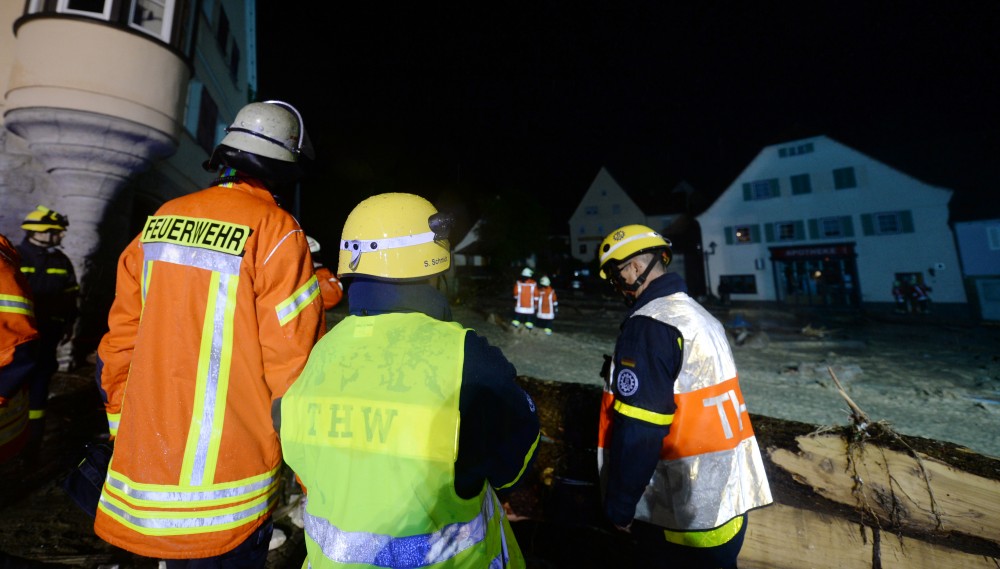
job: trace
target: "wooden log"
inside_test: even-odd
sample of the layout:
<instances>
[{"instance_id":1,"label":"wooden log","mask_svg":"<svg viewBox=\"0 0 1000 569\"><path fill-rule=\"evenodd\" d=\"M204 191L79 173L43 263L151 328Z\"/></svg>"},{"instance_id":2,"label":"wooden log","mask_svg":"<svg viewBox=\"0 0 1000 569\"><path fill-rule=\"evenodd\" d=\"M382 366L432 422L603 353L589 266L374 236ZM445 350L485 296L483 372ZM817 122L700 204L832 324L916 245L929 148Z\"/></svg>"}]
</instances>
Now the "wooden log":
<instances>
[{"instance_id":1,"label":"wooden log","mask_svg":"<svg viewBox=\"0 0 1000 569\"><path fill-rule=\"evenodd\" d=\"M827 427L754 415L750 416L761 448L775 504L752 512L740 566L797 569L804 567L909 567L1000 567L1000 461L945 442L897 435L881 423ZM601 511L596 462L597 420L601 394L600 387L519 377L519 382L537 403L543 436L535 466L521 487L509 497L514 513L540 523L567 524L608 530Z\"/></svg>"}]
</instances>

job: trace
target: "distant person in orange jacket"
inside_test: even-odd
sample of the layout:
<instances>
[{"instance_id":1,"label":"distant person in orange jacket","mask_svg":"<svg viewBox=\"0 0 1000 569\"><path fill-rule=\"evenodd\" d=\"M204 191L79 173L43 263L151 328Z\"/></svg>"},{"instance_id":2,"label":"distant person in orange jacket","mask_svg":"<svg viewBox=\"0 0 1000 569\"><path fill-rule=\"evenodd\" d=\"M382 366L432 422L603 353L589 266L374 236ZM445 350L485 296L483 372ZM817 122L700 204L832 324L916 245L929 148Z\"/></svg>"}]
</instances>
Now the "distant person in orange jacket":
<instances>
[{"instance_id":1,"label":"distant person in orange jacket","mask_svg":"<svg viewBox=\"0 0 1000 569\"><path fill-rule=\"evenodd\" d=\"M339 279L325 266L320 255L321 250L321 246L319 242L311 236L307 236L310 251L315 272L320 288L320 294L322 298L324 310L329 310L335 307L342 300L343 294L343 285Z\"/></svg>"},{"instance_id":2,"label":"distant person in orange jacket","mask_svg":"<svg viewBox=\"0 0 1000 569\"><path fill-rule=\"evenodd\" d=\"M542 327L545 335L552 335L553 331L553 322L558 311L558 298L555 291L551 285L551 281L548 276L542 276L539 281L539 286L536 293L536 317L538 325Z\"/></svg>"},{"instance_id":3,"label":"distant person in orange jacket","mask_svg":"<svg viewBox=\"0 0 1000 569\"><path fill-rule=\"evenodd\" d=\"M209 188L168 201L146 220L145 226L119 256L115 299L108 316L109 329L98 347L97 378L104 398L114 450L96 512L95 531L106 542L141 556L165 561L167 569L187 567L265 568L282 478L283 459L279 438L281 398L301 373L312 348L325 332L323 307L304 232L297 220L280 206L278 196L301 177L300 153L310 154L301 116L293 106L280 101L249 103L241 109L203 168L219 176Z\"/></svg>"},{"instance_id":4,"label":"distant person in orange jacket","mask_svg":"<svg viewBox=\"0 0 1000 569\"><path fill-rule=\"evenodd\" d=\"M535 302L537 287L536 281L532 278L534 273L531 268L525 267L514 285L513 292L513 296L515 303L511 324L515 330L520 330L523 324L524 329L530 332L534 328Z\"/></svg>"},{"instance_id":5,"label":"distant person in orange jacket","mask_svg":"<svg viewBox=\"0 0 1000 569\"><path fill-rule=\"evenodd\" d=\"M29 436L29 381L35 366L39 335L35 320L33 302L27 282L20 269L20 257L7 238L0 233L0 463L16 457L27 444Z\"/></svg>"}]
</instances>

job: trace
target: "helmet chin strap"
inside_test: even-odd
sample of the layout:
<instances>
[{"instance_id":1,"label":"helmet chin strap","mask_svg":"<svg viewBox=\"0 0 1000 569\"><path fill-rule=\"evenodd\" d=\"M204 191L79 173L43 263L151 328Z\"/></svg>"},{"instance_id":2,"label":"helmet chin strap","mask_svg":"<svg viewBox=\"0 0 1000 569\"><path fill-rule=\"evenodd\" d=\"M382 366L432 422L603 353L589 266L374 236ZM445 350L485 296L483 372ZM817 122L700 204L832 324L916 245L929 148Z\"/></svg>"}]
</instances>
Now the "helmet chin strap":
<instances>
[{"instance_id":1,"label":"helmet chin strap","mask_svg":"<svg viewBox=\"0 0 1000 569\"><path fill-rule=\"evenodd\" d=\"M643 285L651 272L657 260L653 259L646 267L642 274L638 276L634 282L630 284L626 283L622 277L620 271L616 271L614 278L615 283L617 288L622 295L627 306L632 306L636 302L638 289Z\"/></svg>"}]
</instances>

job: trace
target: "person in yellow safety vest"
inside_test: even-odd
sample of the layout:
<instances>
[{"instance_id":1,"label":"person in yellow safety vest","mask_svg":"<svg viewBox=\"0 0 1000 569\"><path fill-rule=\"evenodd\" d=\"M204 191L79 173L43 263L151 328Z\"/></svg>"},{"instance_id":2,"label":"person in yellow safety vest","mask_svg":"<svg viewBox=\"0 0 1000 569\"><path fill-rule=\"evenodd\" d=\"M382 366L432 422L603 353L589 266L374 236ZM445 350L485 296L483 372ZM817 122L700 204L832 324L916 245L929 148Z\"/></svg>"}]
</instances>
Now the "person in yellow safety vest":
<instances>
[{"instance_id":1,"label":"person in yellow safety vest","mask_svg":"<svg viewBox=\"0 0 1000 569\"><path fill-rule=\"evenodd\" d=\"M78 311L79 287L71 260L59 247L69 225L67 217L40 204L36 209L28 213L20 227L26 231L24 240L16 247L21 257L21 272L25 274L34 300L36 321L40 336L37 362L30 383L29 391L30 409L29 414L30 452L38 452L42 443L51 377L59 368L57 354L58 346L71 340Z\"/></svg>"},{"instance_id":2,"label":"person in yellow safety vest","mask_svg":"<svg viewBox=\"0 0 1000 569\"><path fill-rule=\"evenodd\" d=\"M302 484L305 495L304 524L308 565L314 569L339 567L422 568L526 567L498 494L502 495L523 478L534 458L540 437L539 422L533 401L515 382L516 370L499 350L473 331L453 322L447 299L430 283L452 265L448 234L453 220L422 197L406 193L385 193L368 198L355 207L344 224L338 272L348 282L349 315L330 330L314 349L303 373L282 399L281 438L286 460Z\"/></svg>"},{"instance_id":3,"label":"person in yellow safety vest","mask_svg":"<svg viewBox=\"0 0 1000 569\"><path fill-rule=\"evenodd\" d=\"M537 282L532 278L534 273L531 268L525 267L516 281L513 290L513 296L515 303L511 325L515 330L519 330L523 324L525 330L530 332L534 327L535 299L537 288Z\"/></svg>"},{"instance_id":4,"label":"person in yellow safety vest","mask_svg":"<svg viewBox=\"0 0 1000 569\"><path fill-rule=\"evenodd\" d=\"M120 256L115 299L108 317L109 328L98 348L97 376L105 402L114 449L94 522L97 535L111 544L141 556L164 560L167 567L264 568L273 527L271 516L277 501L283 463L275 419L283 394L298 377L315 343L324 333L324 314L304 232L294 217L280 207L275 194L294 185L303 172L299 154L309 154L300 112L287 102L267 101L247 104L238 113L204 168L220 174L212 187L168 201L159 208Z\"/></svg>"},{"instance_id":5,"label":"person in yellow safety vest","mask_svg":"<svg viewBox=\"0 0 1000 569\"><path fill-rule=\"evenodd\" d=\"M343 286L339 279L324 264L320 256L321 246L319 242L311 236L307 236L307 239L315 273L320 286L320 292L323 303L324 310L329 310L335 307L341 300L343 296Z\"/></svg>"},{"instance_id":6,"label":"person in yellow safety vest","mask_svg":"<svg viewBox=\"0 0 1000 569\"><path fill-rule=\"evenodd\" d=\"M19 454L28 442L29 400L29 381L35 365L39 334L36 327L33 302L27 281L20 270L20 257L5 235L0 234L0 462L6 462Z\"/></svg>"},{"instance_id":7,"label":"person in yellow safety vest","mask_svg":"<svg viewBox=\"0 0 1000 569\"><path fill-rule=\"evenodd\" d=\"M545 335L552 335L553 331L553 322L558 311L558 298L554 289L551 285L551 281L548 276L542 276L539 281L539 286L536 292L536 315L537 323L543 328Z\"/></svg>"},{"instance_id":8,"label":"person in yellow safety vest","mask_svg":"<svg viewBox=\"0 0 1000 569\"><path fill-rule=\"evenodd\" d=\"M600 273L622 295L630 309L621 328L612 359L606 362L604 392L599 420L598 459L605 514L615 526L634 535L643 567L734 568L747 530L747 512L773 502L759 448L741 391L731 350L722 324L688 295L681 276L666 271L671 259L670 242L653 230L643 225L627 225L608 234L598 249Z\"/></svg>"}]
</instances>

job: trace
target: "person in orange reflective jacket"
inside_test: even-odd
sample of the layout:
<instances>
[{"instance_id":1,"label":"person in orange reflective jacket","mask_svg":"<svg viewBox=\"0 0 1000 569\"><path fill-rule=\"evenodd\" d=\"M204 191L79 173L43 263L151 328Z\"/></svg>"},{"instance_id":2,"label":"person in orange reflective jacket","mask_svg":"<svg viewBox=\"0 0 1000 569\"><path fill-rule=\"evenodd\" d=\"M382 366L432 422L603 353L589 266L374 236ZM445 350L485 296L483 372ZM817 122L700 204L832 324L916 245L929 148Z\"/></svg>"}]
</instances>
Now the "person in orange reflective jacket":
<instances>
[{"instance_id":1,"label":"person in orange reflective jacket","mask_svg":"<svg viewBox=\"0 0 1000 569\"><path fill-rule=\"evenodd\" d=\"M681 276L665 271L671 260L670 242L647 226L627 225L607 235L598 250L601 279L607 279L630 307L604 374L605 386L599 419L598 456L604 512L615 527L631 533L639 547L641 568L735 569L747 528L747 512L773 502L760 451L740 387L724 326L689 295Z\"/></svg>"},{"instance_id":2,"label":"person in orange reflective jacket","mask_svg":"<svg viewBox=\"0 0 1000 569\"><path fill-rule=\"evenodd\" d=\"M280 399L302 371L311 349L324 333L324 314L305 234L294 217L280 207L274 194L301 176L300 154L307 148L301 117L295 108L279 100L244 105L204 167L221 175L211 187L164 203L120 256L115 300L108 315L109 330L99 344L97 376L105 401L114 451L96 513L95 532L105 541L139 555L166 560L166 567L209 567L264 568L283 463L277 428Z\"/></svg>"},{"instance_id":3,"label":"person in orange reflective jacket","mask_svg":"<svg viewBox=\"0 0 1000 569\"><path fill-rule=\"evenodd\" d=\"M520 330L523 324L525 330L530 332L534 327L535 299L537 288L537 282L532 278L534 273L531 268L525 267L514 285L513 292L513 296L515 303L511 324L515 330Z\"/></svg>"},{"instance_id":4,"label":"person in orange reflective jacket","mask_svg":"<svg viewBox=\"0 0 1000 569\"><path fill-rule=\"evenodd\" d=\"M329 310L335 307L341 300L343 296L343 285L339 279L325 266L320 255L321 251L321 246L319 242L312 237L307 236L307 239L315 273L320 286L320 293L322 298L324 310Z\"/></svg>"},{"instance_id":5,"label":"person in orange reflective jacket","mask_svg":"<svg viewBox=\"0 0 1000 569\"><path fill-rule=\"evenodd\" d=\"M551 281L548 276L541 276L536 294L536 312L537 324L543 328L545 335L552 335L553 331L553 322L558 311L558 298L554 289L551 285Z\"/></svg>"},{"instance_id":6,"label":"person in orange reflective jacket","mask_svg":"<svg viewBox=\"0 0 1000 569\"><path fill-rule=\"evenodd\" d=\"M0 234L0 463L18 455L28 442L29 380L35 365L39 333L36 327L32 297L26 280L20 270L20 257L5 235Z\"/></svg>"}]
</instances>

